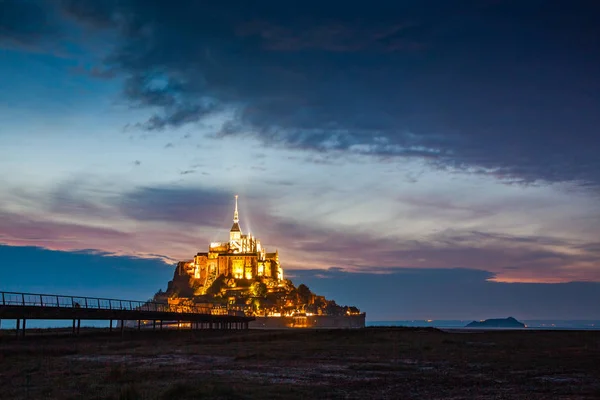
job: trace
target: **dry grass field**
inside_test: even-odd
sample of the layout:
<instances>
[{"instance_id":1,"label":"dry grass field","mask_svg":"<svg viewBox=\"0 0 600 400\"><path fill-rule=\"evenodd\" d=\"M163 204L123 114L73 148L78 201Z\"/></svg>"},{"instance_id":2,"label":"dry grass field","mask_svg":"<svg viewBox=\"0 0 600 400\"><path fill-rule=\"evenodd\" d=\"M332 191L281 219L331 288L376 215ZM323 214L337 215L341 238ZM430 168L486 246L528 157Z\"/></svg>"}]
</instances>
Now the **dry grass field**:
<instances>
[{"instance_id":1,"label":"dry grass field","mask_svg":"<svg viewBox=\"0 0 600 400\"><path fill-rule=\"evenodd\" d=\"M125 332L125 336L103 332L88 332L78 337L62 336L32 336L18 340L4 332L0 336L0 398L11 399L285 399L289 398L394 399L600 399L600 332L568 331L507 331L468 333L447 333L432 329L388 328L368 328L360 330L200 331Z\"/></svg>"}]
</instances>

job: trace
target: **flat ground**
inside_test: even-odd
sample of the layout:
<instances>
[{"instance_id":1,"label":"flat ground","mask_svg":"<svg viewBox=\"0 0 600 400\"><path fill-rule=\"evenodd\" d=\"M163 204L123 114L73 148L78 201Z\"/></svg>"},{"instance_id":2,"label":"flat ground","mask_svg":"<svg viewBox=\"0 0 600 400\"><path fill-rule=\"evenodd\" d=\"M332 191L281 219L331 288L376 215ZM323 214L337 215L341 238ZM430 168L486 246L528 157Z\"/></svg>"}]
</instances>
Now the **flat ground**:
<instances>
[{"instance_id":1,"label":"flat ground","mask_svg":"<svg viewBox=\"0 0 600 400\"><path fill-rule=\"evenodd\" d=\"M361 330L330 330L240 331L234 332L198 331L126 332L123 338L120 334L88 333L79 337L59 336L29 337L19 341L0 333L0 398L14 399L194 399L198 398L241 399L325 398L454 399L600 399L600 332L550 331L510 331L474 333L446 333L434 329L368 328Z\"/></svg>"}]
</instances>

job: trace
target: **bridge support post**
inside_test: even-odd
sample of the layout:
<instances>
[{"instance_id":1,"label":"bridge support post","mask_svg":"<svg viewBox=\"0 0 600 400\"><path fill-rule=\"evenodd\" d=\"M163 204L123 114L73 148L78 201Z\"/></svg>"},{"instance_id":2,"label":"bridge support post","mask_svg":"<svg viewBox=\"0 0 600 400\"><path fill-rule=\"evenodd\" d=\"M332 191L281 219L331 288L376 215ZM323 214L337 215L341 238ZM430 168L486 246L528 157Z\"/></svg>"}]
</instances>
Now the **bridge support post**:
<instances>
[{"instance_id":1,"label":"bridge support post","mask_svg":"<svg viewBox=\"0 0 600 400\"><path fill-rule=\"evenodd\" d=\"M156 320L153 320L153 330L156 330Z\"/></svg>"},{"instance_id":2,"label":"bridge support post","mask_svg":"<svg viewBox=\"0 0 600 400\"><path fill-rule=\"evenodd\" d=\"M160 330L164 329L163 328L163 321L161 318L160 323Z\"/></svg>"},{"instance_id":3,"label":"bridge support post","mask_svg":"<svg viewBox=\"0 0 600 400\"><path fill-rule=\"evenodd\" d=\"M72 334L75 335L76 333L76 321L77 320L73 319L72 328Z\"/></svg>"},{"instance_id":4,"label":"bridge support post","mask_svg":"<svg viewBox=\"0 0 600 400\"><path fill-rule=\"evenodd\" d=\"M137 327L139 332L141 329L141 320L138 319L137 323L138 321Z\"/></svg>"},{"instance_id":5,"label":"bridge support post","mask_svg":"<svg viewBox=\"0 0 600 400\"><path fill-rule=\"evenodd\" d=\"M19 337L20 325L20 319L17 319L16 322L16 336Z\"/></svg>"},{"instance_id":6,"label":"bridge support post","mask_svg":"<svg viewBox=\"0 0 600 400\"><path fill-rule=\"evenodd\" d=\"M77 321L77 330L76 334L79 335L80 331L81 324L81 320L79 318Z\"/></svg>"},{"instance_id":7,"label":"bridge support post","mask_svg":"<svg viewBox=\"0 0 600 400\"><path fill-rule=\"evenodd\" d=\"M109 332L112 332L113 325L113 321L111 318L109 328Z\"/></svg>"},{"instance_id":8,"label":"bridge support post","mask_svg":"<svg viewBox=\"0 0 600 400\"><path fill-rule=\"evenodd\" d=\"M23 325L21 333L21 337L25 337L26 325L26 319L23 319Z\"/></svg>"}]
</instances>

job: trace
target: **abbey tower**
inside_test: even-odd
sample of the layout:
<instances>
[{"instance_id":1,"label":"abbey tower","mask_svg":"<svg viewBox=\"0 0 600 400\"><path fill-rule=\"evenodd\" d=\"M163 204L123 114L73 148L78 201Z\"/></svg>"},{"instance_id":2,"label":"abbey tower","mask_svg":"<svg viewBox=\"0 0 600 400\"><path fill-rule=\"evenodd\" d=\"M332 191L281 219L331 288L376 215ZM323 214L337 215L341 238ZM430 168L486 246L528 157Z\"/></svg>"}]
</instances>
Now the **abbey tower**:
<instances>
[{"instance_id":1,"label":"abbey tower","mask_svg":"<svg viewBox=\"0 0 600 400\"><path fill-rule=\"evenodd\" d=\"M179 262L178 270L180 274L186 273L200 282L205 289L209 287L219 275L229 278L252 280L258 278L269 278L276 281L283 281L283 271L280 264L278 251L269 254L259 240L250 234L243 234L240 224L238 208L238 196L236 195L232 226L229 235L229 242L216 242L210 243L208 251L197 253L193 260Z\"/></svg>"}]
</instances>

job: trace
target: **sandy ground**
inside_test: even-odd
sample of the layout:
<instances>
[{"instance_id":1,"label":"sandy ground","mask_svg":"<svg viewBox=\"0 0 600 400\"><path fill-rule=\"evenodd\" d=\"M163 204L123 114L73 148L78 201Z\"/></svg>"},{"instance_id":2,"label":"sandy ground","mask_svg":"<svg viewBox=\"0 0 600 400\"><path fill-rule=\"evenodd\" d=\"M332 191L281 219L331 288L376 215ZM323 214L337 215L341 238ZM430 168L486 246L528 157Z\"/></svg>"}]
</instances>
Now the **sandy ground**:
<instances>
[{"instance_id":1,"label":"sandy ground","mask_svg":"<svg viewBox=\"0 0 600 400\"><path fill-rule=\"evenodd\" d=\"M125 336L95 332L78 336L32 336L18 341L4 332L0 337L0 399L177 399L334 398L361 399L370 398L393 399L600 399L600 332L554 331L503 331L470 333L444 332L430 329L367 328L360 330L296 330L274 331L257 330L230 332L206 331L126 332Z\"/></svg>"}]
</instances>

